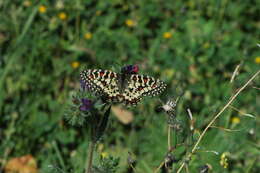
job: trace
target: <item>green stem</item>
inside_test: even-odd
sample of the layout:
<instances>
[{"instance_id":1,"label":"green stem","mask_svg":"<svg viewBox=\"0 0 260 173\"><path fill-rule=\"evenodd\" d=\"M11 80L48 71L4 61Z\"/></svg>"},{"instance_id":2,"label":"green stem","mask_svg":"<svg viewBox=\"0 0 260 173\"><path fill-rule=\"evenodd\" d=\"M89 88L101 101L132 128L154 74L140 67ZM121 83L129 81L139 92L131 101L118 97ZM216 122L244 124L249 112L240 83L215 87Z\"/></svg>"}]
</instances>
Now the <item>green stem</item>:
<instances>
[{"instance_id":1,"label":"green stem","mask_svg":"<svg viewBox=\"0 0 260 173\"><path fill-rule=\"evenodd\" d=\"M171 128L169 124L168 127L168 152L169 152L172 150L171 139L172 141L171 136Z\"/></svg>"},{"instance_id":2,"label":"green stem","mask_svg":"<svg viewBox=\"0 0 260 173\"><path fill-rule=\"evenodd\" d=\"M93 154L95 146L95 142L92 141L89 143L87 155L88 159L87 157L86 168L85 173L91 173L92 165L93 158Z\"/></svg>"}]
</instances>

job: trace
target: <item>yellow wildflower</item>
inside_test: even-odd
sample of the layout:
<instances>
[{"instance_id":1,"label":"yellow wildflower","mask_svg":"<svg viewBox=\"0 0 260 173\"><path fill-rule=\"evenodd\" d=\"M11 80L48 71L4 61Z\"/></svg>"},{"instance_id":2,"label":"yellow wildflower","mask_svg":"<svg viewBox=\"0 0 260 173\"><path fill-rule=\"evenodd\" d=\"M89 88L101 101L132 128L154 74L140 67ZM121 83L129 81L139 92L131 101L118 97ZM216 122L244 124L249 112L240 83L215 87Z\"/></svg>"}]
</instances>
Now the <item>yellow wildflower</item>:
<instances>
[{"instance_id":1,"label":"yellow wildflower","mask_svg":"<svg viewBox=\"0 0 260 173\"><path fill-rule=\"evenodd\" d=\"M206 49L208 49L210 47L210 43L208 42L207 42L203 44L203 48Z\"/></svg>"},{"instance_id":2,"label":"yellow wildflower","mask_svg":"<svg viewBox=\"0 0 260 173\"><path fill-rule=\"evenodd\" d=\"M75 151L74 149L70 154L71 157L75 157L77 153L76 149Z\"/></svg>"},{"instance_id":3,"label":"yellow wildflower","mask_svg":"<svg viewBox=\"0 0 260 173\"><path fill-rule=\"evenodd\" d=\"M27 0L25 0L23 3L24 6L27 7L31 6L32 2L31 4L31 1Z\"/></svg>"},{"instance_id":4,"label":"yellow wildflower","mask_svg":"<svg viewBox=\"0 0 260 173\"><path fill-rule=\"evenodd\" d=\"M240 118L238 117L233 117L231 120L232 124L236 124L240 123Z\"/></svg>"},{"instance_id":5,"label":"yellow wildflower","mask_svg":"<svg viewBox=\"0 0 260 173\"><path fill-rule=\"evenodd\" d=\"M172 33L170 32L164 32L163 34L163 38L168 39L172 37Z\"/></svg>"},{"instance_id":6,"label":"yellow wildflower","mask_svg":"<svg viewBox=\"0 0 260 173\"><path fill-rule=\"evenodd\" d=\"M166 78L171 79L173 76L175 72L173 69L167 68L169 69L164 70L162 73L162 75L168 77Z\"/></svg>"},{"instance_id":7,"label":"yellow wildflower","mask_svg":"<svg viewBox=\"0 0 260 173\"><path fill-rule=\"evenodd\" d=\"M108 157L108 153L106 152L102 152L101 155L102 158L107 158Z\"/></svg>"},{"instance_id":8,"label":"yellow wildflower","mask_svg":"<svg viewBox=\"0 0 260 173\"><path fill-rule=\"evenodd\" d=\"M192 9L195 7L195 4L193 0L191 0L187 2L187 6Z\"/></svg>"},{"instance_id":9,"label":"yellow wildflower","mask_svg":"<svg viewBox=\"0 0 260 173\"><path fill-rule=\"evenodd\" d=\"M64 12L60 12L58 15L58 17L62 20L66 20L67 18L67 14Z\"/></svg>"},{"instance_id":10,"label":"yellow wildflower","mask_svg":"<svg viewBox=\"0 0 260 173\"><path fill-rule=\"evenodd\" d=\"M71 64L72 68L76 69L77 68L79 67L80 63L77 61L73 61Z\"/></svg>"},{"instance_id":11,"label":"yellow wildflower","mask_svg":"<svg viewBox=\"0 0 260 173\"><path fill-rule=\"evenodd\" d=\"M129 9L129 6L127 5L123 5L122 9L125 11Z\"/></svg>"},{"instance_id":12,"label":"yellow wildflower","mask_svg":"<svg viewBox=\"0 0 260 173\"><path fill-rule=\"evenodd\" d=\"M47 9L46 6L42 5L40 5L38 9L40 13L46 13Z\"/></svg>"},{"instance_id":13,"label":"yellow wildflower","mask_svg":"<svg viewBox=\"0 0 260 173\"><path fill-rule=\"evenodd\" d=\"M255 62L256 64L260 64L260 56L259 56L255 58Z\"/></svg>"},{"instance_id":14,"label":"yellow wildflower","mask_svg":"<svg viewBox=\"0 0 260 173\"><path fill-rule=\"evenodd\" d=\"M160 72L160 67L158 65L154 65L153 68L154 71L156 72Z\"/></svg>"},{"instance_id":15,"label":"yellow wildflower","mask_svg":"<svg viewBox=\"0 0 260 173\"><path fill-rule=\"evenodd\" d=\"M229 167L228 166L228 160L227 155L230 153L227 152L223 152L225 153L222 153L220 160L220 165L224 167L225 168Z\"/></svg>"},{"instance_id":16,"label":"yellow wildflower","mask_svg":"<svg viewBox=\"0 0 260 173\"><path fill-rule=\"evenodd\" d=\"M63 0L58 0L55 5L56 8L59 9L63 9L64 8L64 4Z\"/></svg>"},{"instance_id":17,"label":"yellow wildflower","mask_svg":"<svg viewBox=\"0 0 260 173\"><path fill-rule=\"evenodd\" d=\"M100 143L97 148L98 151L101 152L104 150L104 144Z\"/></svg>"},{"instance_id":18,"label":"yellow wildflower","mask_svg":"<svg viewBox=\"0 0 260 173\"><path fill-rule=\"evenodd\" d=\"M88 32L84 34L84 38L88 40L90 40L92 38L92 34L89 32Z\"/></svg>"},{"instance_id":19,"label":"yellow wildflower","mask_svg":"<svg viewBox=\"0 0 260 173\"><path fill-rule=\"evenodd\" d=\"M125 22L125 23L128 27L132 27L135 26L135 22L133 20L129 19L128 18Z\"/></svg>"},{"instance_id":20,"label":"yellow wildflower","mask_svg":"<svg viewBox=\"0 0 260 173\"><path fill-rule=\"evenodd\" d=\"M97 10L96 12L96 16L100 16L101 14L101 10Z\"/></svg>"}]
</instances>

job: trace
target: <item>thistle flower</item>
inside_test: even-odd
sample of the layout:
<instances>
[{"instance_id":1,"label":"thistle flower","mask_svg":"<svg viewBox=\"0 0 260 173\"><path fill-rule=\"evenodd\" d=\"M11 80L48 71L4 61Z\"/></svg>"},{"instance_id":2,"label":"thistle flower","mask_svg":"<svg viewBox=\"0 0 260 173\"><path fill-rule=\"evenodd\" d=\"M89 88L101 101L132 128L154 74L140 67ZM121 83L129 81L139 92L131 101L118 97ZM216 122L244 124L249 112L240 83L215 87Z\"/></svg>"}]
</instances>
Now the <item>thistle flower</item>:
<instances>
[{"instance_id":1,"label":"thistle flower","mask_svg":"<svg viewBox=\"0 0 260 173\"><path fill-rule=\"evenodd\" d=\"M81 104L79 108L81 111L86 111L90 110L93 105L92 101L86 98L82 98L81 100Z\"/></svg>"},{"instance_id":2,"label":"thistle flower","mask_svg":"<svg viewBox=\"0 0 260 173\"><path fill-rule=\"evenodd\" d=\"M125 66L121 68L121 72L125 74L137 74L139 70L139 69L138 65L128 65L126 66Z\"/></svg>"},{"instance_id":3,"label":"thistle flower","mask_svg":"<svg viewBox=\"0 0 260 173\"><path fill-rule=\"evenodd\" d=\"M68 107L65 113L65 118L69 123L69 124L77 126L81 126L87 121L87 117L91 116L91 112L90 111L92 107L92 103L90 100L86 99L79 100L78 98L74 98L73 97L72 102Z\"/></svg>"}]
</instances>

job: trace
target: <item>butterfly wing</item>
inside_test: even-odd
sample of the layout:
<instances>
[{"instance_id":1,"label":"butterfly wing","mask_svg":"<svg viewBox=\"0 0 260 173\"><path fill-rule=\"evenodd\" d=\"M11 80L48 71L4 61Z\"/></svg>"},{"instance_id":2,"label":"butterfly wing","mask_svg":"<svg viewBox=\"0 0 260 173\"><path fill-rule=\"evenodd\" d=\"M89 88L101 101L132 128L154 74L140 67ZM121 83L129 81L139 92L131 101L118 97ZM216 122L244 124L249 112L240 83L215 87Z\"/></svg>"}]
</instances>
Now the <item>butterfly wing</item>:
<instances>
[{"instance_id":1,"label":"butterfly wing","mask_svg":"<svg viewBox=\"0 0 260 173\"><path fill-rule=\"evenodd\" d=\"M94 69L87 69L89 70L82 71L80 75L81 79L88 89L98 95L104 96L110 101L117 102L121 101L117 99L121 98L119 96L120 94L118 86L118 77L117 73L108 70Z\"/></svg>"},{"instance_id":2,"label":"butterfly wing","mask_svg":"<svg viewBox=\"0 0 260 173\"><path fill-rule=\"evenodd\" d=\"M117 73L107 70L95 69L93 70L89 69L89 70L82 71L80 75L83 82L88 89L98 95L103 96L109 101L121 103L122 101L126 105L130 106L131 105L137 105L138 102L140 102L143 96L155 96L159 94L166 89L166 84L158 79L155 79L152 77L141 75L133 74L128 76L125 82L127 82L126 87L123 91L119 87L119 78L122 78Z\"/></svg>"},{"instance_id":3,"label":"butterfly wing","mask_svg":"<svg viewBox=\"0 0 260 173\"><path fill-rule=\"evenodd\" d=\"M130 76L127 87L122 94L122 95L124 99L124 103L127 105L135 105L141 100L143 96L155 96L159 94L166 89L166 84L158 79L155 79L152 77L141 75L134 74Z\"/></svg>"}]
</instances>

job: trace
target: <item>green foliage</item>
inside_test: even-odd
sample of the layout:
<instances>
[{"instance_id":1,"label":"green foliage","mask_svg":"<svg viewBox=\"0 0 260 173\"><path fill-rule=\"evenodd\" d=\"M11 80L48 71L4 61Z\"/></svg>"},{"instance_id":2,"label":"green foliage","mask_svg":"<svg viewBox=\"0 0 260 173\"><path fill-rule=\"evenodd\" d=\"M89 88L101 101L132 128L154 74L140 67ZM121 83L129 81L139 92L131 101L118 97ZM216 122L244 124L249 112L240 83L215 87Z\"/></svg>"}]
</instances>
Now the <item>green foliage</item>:
<instances>
[{"instance_id":1,"label":"green foliage","mask_svg":"<svg viewBox=\"0 0 260 173\"><path fill-rule=\"evenodd\" d=\"M107 158L102 158L101 157L100 162L98 166L94 166L94 172L99 173L116 173L117 167L119 163L119 158L114 158L110 156Z\"/></svg>"},{"instance_id":2,"label":"green foliage","mask_svg":"<svg viewBox=\"0 0 260 173\"><path fill-rule=\"evenodd\" d=\"M257 0L247 1L212 1L200 0L170 1L147 0L137 1L117 0L101 1L67 0L47 1L14 0L10 1L0 1L0 142L0 173L8 159L28 154L32 154L36 158L40 172L51 171L50 164L65 172L83 172L85 166L86 152L90 139L86 116L78 112L81 119L70 117L68 122L63 119L64 112L71 116L67 109L72 97L79 88L79 71L88 68L98 68L114 70L118 72L118 68L126 64L139 64L141 74L146 74L159 78L168 84L168 90L161 97L161 101L177 97L183 93L176 108L176 118L181 123L182 131L173 131L172 144L185 143L172 152L179 162L187 155L198 136L213 117L227 102L229 97L254 73L259 69L260 49L257 45L260 33L259 16L260 4ZM237 109L228 108L210 129L199 146L198 152L189 161L189 172L196 172L207 163L211 165L214 172L256 172L260 169L259 154L259 116L260 111L259 92L259 76L235 101L232 106ZM106 132L98 143L104 145L102 151L98 149L94 156L96 165L102 152L106 152L115 157L120 157L120 162L115 159L101 160L102 169L114 172L118 162L117 172L125 172L130 168L127 163L128 151L136 154L136 172L152 172L164 158L167 152L167 119L163 113L157 113L155 110L159 103L158 99L145 99L137 107L129 109L134 113L134 121L127 125L121 123L112 115ZM220 164L220 155L228 151L228 168L224 169ZM190 130L190 123L187 111L188 107L191 111L194 119L194 135ZM240 63L239 72L233 82L229 82L235 69ZM173 169L178 169L180 162L173 164ZM252 114L256 118L250 118L244 114ZM72 110L78 111L78 104ZM227 131L222 129L231 129L239 131ZM217 151L219 155L207 151ZM81 126L72 126L70 123ZM239 122L233 118L239 118Z\"/></svg>"}]
</instances>

